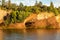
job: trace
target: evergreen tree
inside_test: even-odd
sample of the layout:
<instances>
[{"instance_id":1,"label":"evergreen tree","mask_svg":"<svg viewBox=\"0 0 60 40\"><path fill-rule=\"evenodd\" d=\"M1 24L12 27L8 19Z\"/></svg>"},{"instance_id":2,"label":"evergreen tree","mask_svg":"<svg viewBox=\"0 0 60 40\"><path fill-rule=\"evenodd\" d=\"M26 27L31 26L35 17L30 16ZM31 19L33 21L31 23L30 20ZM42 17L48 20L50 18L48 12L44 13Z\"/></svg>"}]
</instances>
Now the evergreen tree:
<instances>
[{"instance_id":1,"label":"evergreen tree","mask_svg":"<svg viewBox=\"0 0 60 40\"><path fill-rule=\"evenodd\" d=\"M11 1L9 0L8 2L9 8L11 5Z\"/></svg>"},{"instance_id":2,"label":"evergreen tree","mask_svg":"<svg viewBox=\"0 0 60 40\"><path fill-rule=\"evenodd\" d=\"M52 1L50 4L50 11L54 12L54 6Z\"/></svg>"},{"instance_id":3,"label":"evergreen tree","mask_svg":"<svg viewBox=\"0 0 60 40\"><path fill-rule=\"evenodd\" d=\"M23 3L20 3L19 6L22 7L23 7Z\"/></svg>"},{"instance_id":4,"label":"evergreen tree","mask_svg":"<svg viewBox=\"0 0 60 40\"><path fill-rule=\"evenodd\" d=\"M38 6L41 7L42 6L42 2L40 1L39 0Z\"/></svg>"},{"instance_id":5,"label":"evergreen tree","mask_svg":"<svg viewBox=\"0 0 60 40\"><path fill-rule=\"evenodd\" d=\"M35 5L36 7L38 3L38 2L36 0Z\"/></svg>"},{"instance_id":6,"label":"evergreen tree","mask_svg":"<svg viewBox=\"0 0 60 40\"><path fill-rule=\"evenodd\" d=\"M2 0L2 6L4 6L5 2L5 0Z\"/></svg>"},{"instance_id":7,"label":"evergreen tree","mask_svg":"<svg viewBox=\"0 0 60 40\"><path fill-rule=\"evenodd\" d=\"M19 11L23 11L24 9L23 3L20 3L18 9Z\"/></svg>"}]
</instances>

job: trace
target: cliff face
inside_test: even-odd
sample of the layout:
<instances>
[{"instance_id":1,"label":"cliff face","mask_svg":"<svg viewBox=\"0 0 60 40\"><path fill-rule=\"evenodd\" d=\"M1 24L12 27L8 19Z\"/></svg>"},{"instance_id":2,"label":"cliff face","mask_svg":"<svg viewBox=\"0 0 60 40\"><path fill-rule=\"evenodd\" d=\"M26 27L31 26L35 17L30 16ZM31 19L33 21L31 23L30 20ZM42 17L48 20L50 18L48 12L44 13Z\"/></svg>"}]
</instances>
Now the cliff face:
<instances>
[{"instance_id":1,"label":"cliff face","mask_svg":"<svg viewBox=\"0 0 60 40\"><path fill-rule=\"evenodd\" d=\"M6 11L0 9L0 23L4 22L3 21L3 17L7 14Z\"/></svg>"},{"instance_id":2,"label":"cliff face","mask_svg":"<svg viewBox=\"0 0 60 40\"><path fill-rule=\"evenodd\" d=\"M47 13L47 12L46 13L42 13L43 18L40 17L40 19L39 22L36 23L35 21L35 26L37 24L37 26L39 26L44 28L45 27L46 28L47 25L48 27L51 26L52 28L59 28L59 25L58 24L60 24L57 22L56 17L53 13ZM37 24L37 23L39 23ZM39 25L38 25L39 24Z\"/></svg>"},{"instance_id":3,"label":"cliff face","mask_svg":"<svg viewBox=\"0 0 60 40\"><path fill-rule=\"evenodd\" d=\"M60 28L60 14L56 16L56 19L58 23L59 27L56 28Z\"/></svg>"},{"instance_id":4,"label":"cliff face","mask_svg":"<svg viewBox=\"0 0 60 40\"><path fill-rule=\"evenodd\" d=\"M36 28L45 28L47 26L47 22L46 19L42 19L44 20L37 20L33 22L36 22L32 25Z\"/></svg>"},{"instance_id":5,"label":"cliff face","mask_svg":"<svg viewBox=\"0 0 60 40\"><path fill-rule=\"evenodd\" d=\"M55 16L53 16L47 19L48 24L52 26L52 28L58 28L59 26Z\"/></svg>"},{"instance_id":6,"label":"cliff face","mask_svg":"<svg viewBox=\"0 0 60 40\"><path fill-rule=\"evenodd\" d=\"M36 28L44 28L48 27L48 29L51 25L51 28L58 28L59 26L57 21L56 20L55 16L51 17L47 19L37 20L34 21L33 27Z\"/></svg>"},{"instance_id":7,"label":"cliff face","mask_svg":"<svg viewBox=\"0 0 60 40\"><path fill-rule=\"evenodd\" d=\"M56 19L55 15L53 13L49 13L46 12L42 13L41 13L36 16L35 19L30 19L30 20L33 24L31 24L31 27L34 28L44 28L52 26L50 27L54 28L59 28L59 25L57 24L59 24ZM33 18L34 18L34 17L33 16ZM29 19L29 18L28 17L28 19ZM26 21L27 21L27 20L26 19ZM33 22L34 22L35 23L33 23Z\"/></svg>"}]
</instances>

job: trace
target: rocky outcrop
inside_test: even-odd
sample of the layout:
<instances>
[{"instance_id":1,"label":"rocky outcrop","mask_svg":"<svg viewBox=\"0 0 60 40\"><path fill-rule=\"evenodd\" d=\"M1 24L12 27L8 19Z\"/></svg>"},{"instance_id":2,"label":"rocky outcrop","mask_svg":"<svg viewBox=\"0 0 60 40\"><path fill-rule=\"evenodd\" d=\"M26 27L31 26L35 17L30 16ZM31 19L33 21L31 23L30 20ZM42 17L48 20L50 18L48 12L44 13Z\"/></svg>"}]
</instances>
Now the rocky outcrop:
<instances>
[{"instance_id":1,"label":"rocky outcrop","mask_svg":"<svg viewBox=\"0 0 60 40\"><path fill-rule=\"evenodd\" d=\"M47 26L47 22L46 19L42 19L44 20L38 20L34 21L33 27L36 28L45 28Z\"/></svg>"},{"instance_id":2,"label":"rocky outcrop","mask_svg":"<svg viewBox=\"0 0 60 40\"><path fill-rule=\"evenodd\" d=\"M56 16L56 20L58 23L59 27L56 28L60 28L60 14Z\"/></svg>"},{"instance_id":3,"label":"rocky outcrop","mask_svg":"<svg viewBox=\"0 0 60 40\"><path fill-rule=\"evenodd\" d=\"M52 26L52 28L58 28L59 26L57 20L56 22L56 17L54 16L51 17L47 19L48 24Z\"/></svg>"},{"instance_id":4,"label":"rocky outcrop","mask_svg":"<svg viewBox=\"0 0 60 40\"><path fill-rule=\"evenodd\" d=\"M25 24L21 23L16 23L14 24L10 24L8 27L8 29L26 29Z\"/></svg>"},{"instance_id":5,"label":"rocky outcrop","mask_svg":"<svg viewBox=\"0 0 60 40\"><path fill-rule=\"evenodd\" d=\"M37 28L44 28L48 27L48 29L51 25L52 28L55 28L59 27L58 22L57 23L56 19L54 15L53 17L51 17L47 19L39 20L35 20L33 25L32 26L32 27Z\"/></svg>"},{"instance_id":6,"label":"rocky outcrop","mask_svg":"<svg viewBox=\"0 0 60 40\"><path fill-rule=\"evenodd\" d=\"M48 29L51 25L52 28L58 28L59 26L55 16L53 13L49 13L46 12L39 14L35 17L32 17L36 19L30 19L30 22L34 24L31 24L31 28L44 28L48 27ZM29 18L28 17L28 19L29 19ZM26 19L26 21L27 21L27 20Z\"/></svg>"}]
</instances>

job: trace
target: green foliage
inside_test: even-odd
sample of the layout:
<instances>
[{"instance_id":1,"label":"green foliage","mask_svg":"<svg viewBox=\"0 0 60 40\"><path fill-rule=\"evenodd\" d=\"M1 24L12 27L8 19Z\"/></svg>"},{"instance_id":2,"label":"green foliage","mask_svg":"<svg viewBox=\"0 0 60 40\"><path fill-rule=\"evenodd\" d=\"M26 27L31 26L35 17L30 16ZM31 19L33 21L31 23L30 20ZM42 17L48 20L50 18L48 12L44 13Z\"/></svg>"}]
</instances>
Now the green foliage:
<instances>
[{"instance_id":1,"label":"green foliage","mask_svg":"<svg viewBox=\"0 0 60 40\"><path fill-rule=\"evenodd\" d=\"M40 0L39 4L36 0L35 6L36 6L40 8L42 6L42 2Z\"/></svg>"},{"instance_id":2,"label":"green foliage","mask_svg":"<svg viewBox=\"0 0 60 40\"><path fill-rule=\"evenodd\" d=\"M60 7L58 7L57 10L60 15Z\"/></svg>"},{"instance_id":3,"label":"green foliage","mask_svg":"<svg viewBox=\"0 0 60 40\"><path fill-rule=\"evenodd\" d=\"M4 22L5 26L9 25L11 21L10 17L7 13L7 16L4 16Z\"/></svg>"},{"instance_id":4,"label":"green foliage","mask_svg":"<svg viewBox=\"0 0 60 40\"><path fill-rule=\"evenodd\" d=\"M58 15L59 13L57 9L55 7L54 10L55 15Z\"/></svg>"},{"instance_id":5,"label":"green foliage","mask_svg":"<svg viewBox=\"0 0 60 40\"><path fill-rule=\"evenodd\" d=\"M45 5L44 4L41 8L42 11L47 11L47 6Z\"/></svg>"},{"instance_id":6,"label":"green foliage","mask_svg":"<svg viewBox=\"0 0 60 40\"><path fill-rule=\"evenodd\" d=\"M13 10L17 10L17 5L15 4L11 4L11 7L9 7Z\"/></svg>"},{"instance_id":7,"label":"green foliage","mask_svg":"<svg viewBox=\"0 0 60 40\"><path fill-rule=\"evenodd\" d=\"M42 6L42 2L39 2L38 5L40 8Z\"/></svg>"},{"instance_id":8,"label":"green foliage","mask_svg":"<svg viewBox=\"0 0 60 40\"><path fill-rule=\"evenodd\" d=\"M11 20L13 24L14 23L16 22L16 15L17 17L16 12L17 11L13 11L10 16L13 18Z\"/></svg>"},{"instance_id":9,"label":"green foliage","mask_svg":"<svg viewBox=\"0 0 60 40\"><path fill-rule=\"evenodd\" d=\"M53 12L54 12L54 6L52 1L50 4L50 11Z\"/></svg>"},{"instance_id":10,"label":"green foliage","mask_svg":"<svg viewBox=\"0 0 60 40\"><path fill-rule=\"evenodd\" d=\"M19 7L23 7L23 3L21 3L20 2Z\"/></svg>"},{"instance_id":11,"label":"green foliage","mask_svg":"<svg viewBox=\"0 0 60 40\"><path fill-rule=\"evenodd\" d=\"M5 25L7 25L11 23L23 22L26 18L26 16L27 18L29 14L30 16L30 12L18 11L12 11L10 15L6 17L8 18L5 18Z\"/></svg>"}]
</instances>

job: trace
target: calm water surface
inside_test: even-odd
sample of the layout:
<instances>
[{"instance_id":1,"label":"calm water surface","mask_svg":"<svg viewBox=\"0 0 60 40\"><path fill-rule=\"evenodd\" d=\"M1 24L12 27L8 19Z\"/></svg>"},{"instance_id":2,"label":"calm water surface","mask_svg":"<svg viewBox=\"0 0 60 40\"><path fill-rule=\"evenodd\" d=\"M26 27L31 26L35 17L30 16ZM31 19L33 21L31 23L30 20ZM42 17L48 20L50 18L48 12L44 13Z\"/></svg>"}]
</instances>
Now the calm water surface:
<instances>
[{"instance_id":1,"label":"calm water surface","mask_svg":"<svg viewBox=\"0 0 60 40\"><path fill-rule=\"evenodd\" d=\"M33 30L0 30L0 40L60 40L60 30L52 30L40 29L35 29Z\"/></svg>"}]
</instances>

